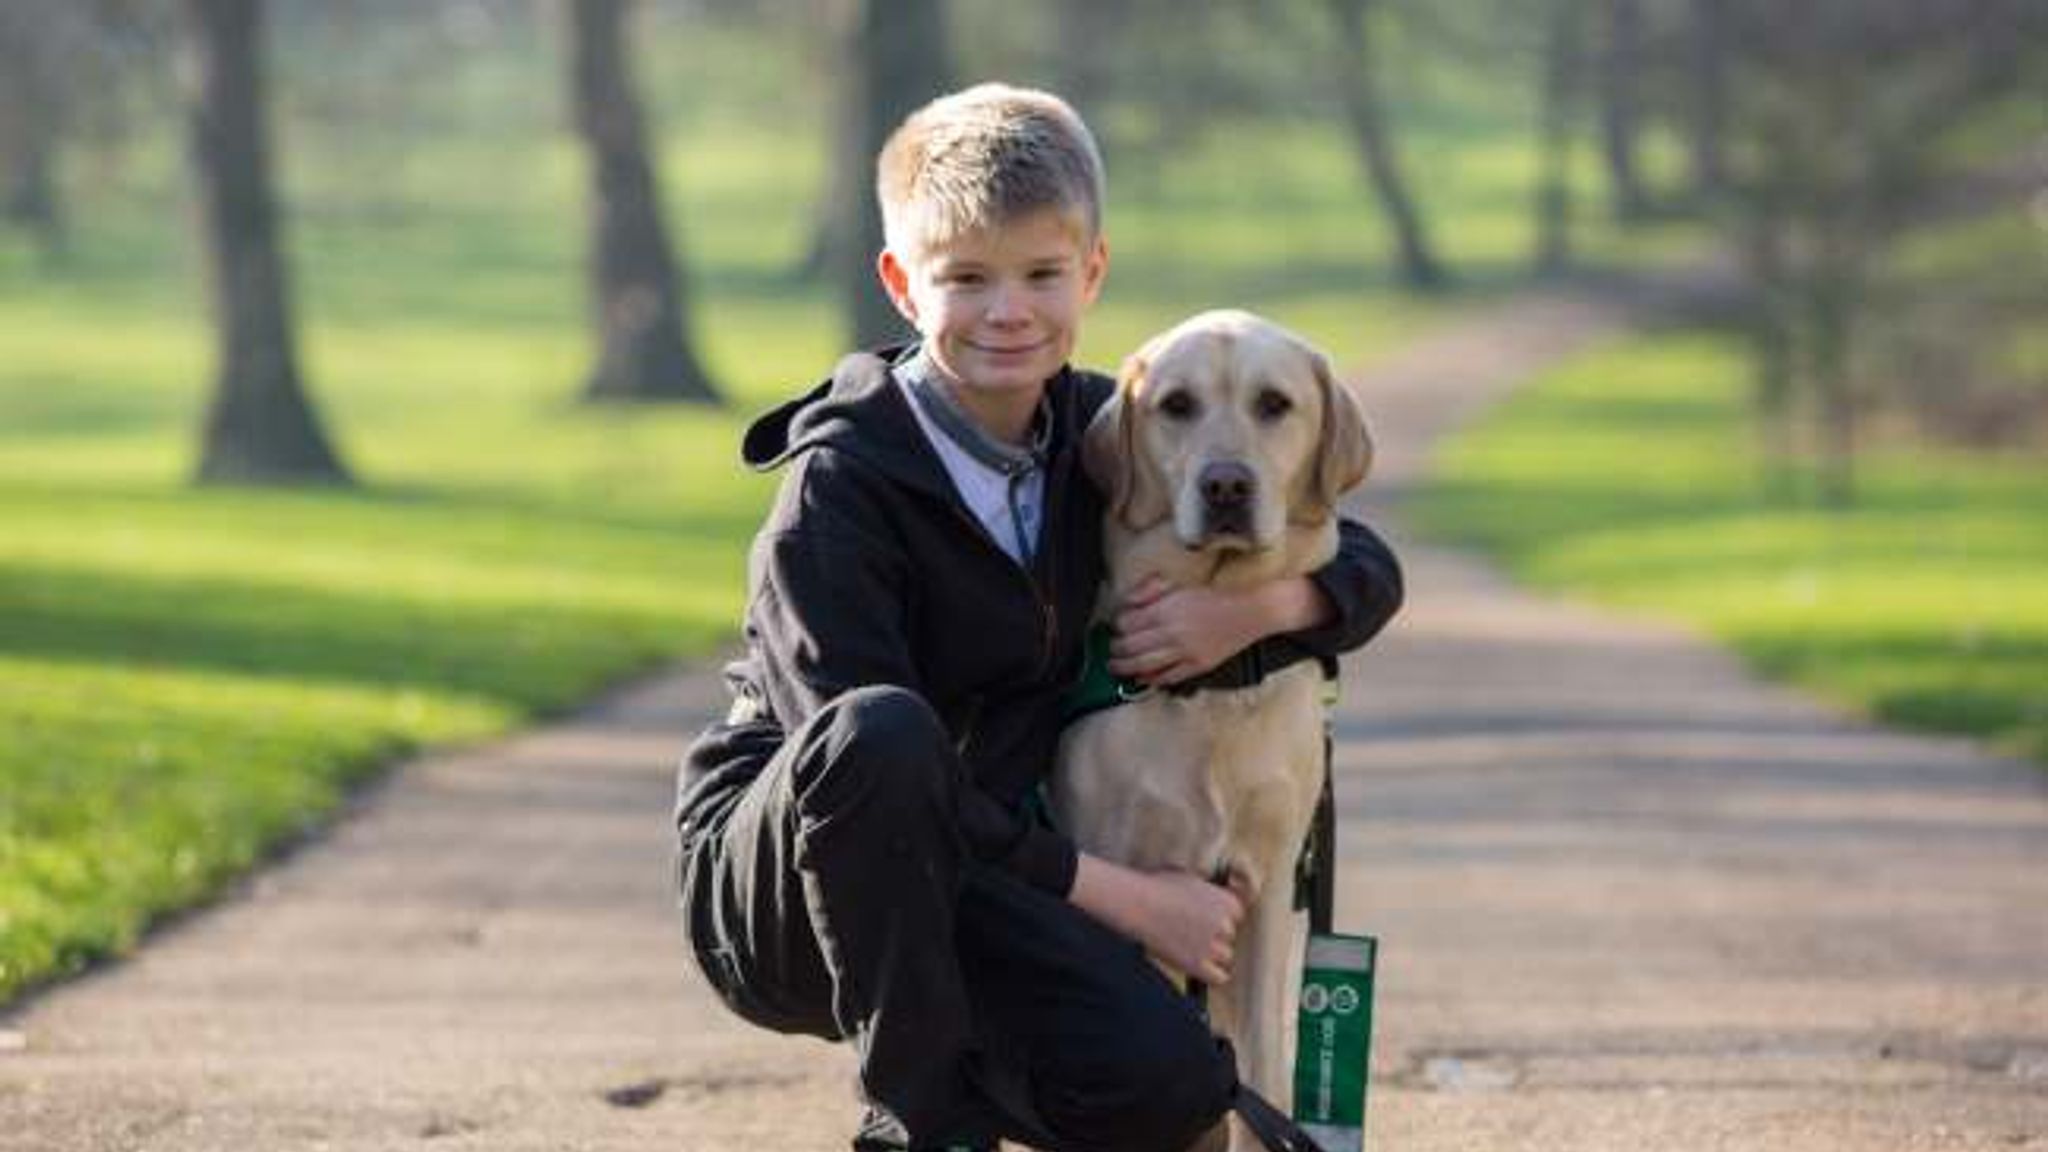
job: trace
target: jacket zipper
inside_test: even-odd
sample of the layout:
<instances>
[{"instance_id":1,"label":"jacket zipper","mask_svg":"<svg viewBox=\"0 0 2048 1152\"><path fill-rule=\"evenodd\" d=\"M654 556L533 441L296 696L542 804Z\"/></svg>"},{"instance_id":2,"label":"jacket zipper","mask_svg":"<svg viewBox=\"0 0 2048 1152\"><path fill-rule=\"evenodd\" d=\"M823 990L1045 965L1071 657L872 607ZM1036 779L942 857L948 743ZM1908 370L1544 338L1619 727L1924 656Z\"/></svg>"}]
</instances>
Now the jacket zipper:
<instances>
[{"instance_id":1,"label":"jacket zipper","mask_svg":"<svg viewBox=\"0 0 2048 1152\"><path fill-rule=\"evenodd\" d=\"M1016 561L995 542L984 525L966 508L956 500L948 502L956 517L965 522L973 532L991 548L995 549L1026 584L1039 611L1041 639L1037 676L1041 680L1051 672L1057 649L1058 625L1056 609L1031 568ZM1047 568L1051 567L1051 534L1044 531L1046 525L1043 519L1040 526L1045 550L1032 560L1033 567L1043 558Z\"/></svg>"},{"instance_id":2,"label":"jacket zipper","mask_svg":"<svg viewBox=\"0 0 2048 1152\"><path fill-rule=\"evenodd\" d=\"M1042 680L1051 673L1056 656L1059 634L1059 625L1056 608L1035 573L1027 571L1026 575L1043 617L1042 635L1043 639L1038 679ZM1041 531L1042 549L1033 559L1034 567L1042 564L1048 579L1055 579L1054 553L1056 534L1049 530L1049 515L1042 515L1040 527ZM1049 513L1051 501L1049 492L1046 504Z\"/></svg>"}]
</instances>

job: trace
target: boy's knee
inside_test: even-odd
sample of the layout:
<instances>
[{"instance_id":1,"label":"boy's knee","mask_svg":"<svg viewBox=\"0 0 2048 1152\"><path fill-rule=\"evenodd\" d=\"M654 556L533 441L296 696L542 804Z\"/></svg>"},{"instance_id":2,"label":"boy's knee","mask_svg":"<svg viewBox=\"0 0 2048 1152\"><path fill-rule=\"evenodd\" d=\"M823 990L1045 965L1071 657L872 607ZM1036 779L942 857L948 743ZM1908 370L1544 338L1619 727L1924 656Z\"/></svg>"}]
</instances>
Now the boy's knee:
<instances>
[{"instance_id":1,"label":"boy's knee","mask_svg":"<svg viewBox=\"0 0 2048 1152\"><path fill-rule=\"evenodd\" d=\"M921 694L903 687L885 684L861 687L842 694L831 705L859 751L889 756L922 752L950 747L949 737L937 713Z\"/></svg>"},{"instance_id":2,"label":"boy's knee","mask_svg":"<svg viewBox=\"0 0 2048 1152\"><path fill-rule=\"evenodd\" d=\"M815 817L858 803L876 803L895 813L938 802L949 808L955 770L951 738L934 710L920 694L891 684L852 689L833 700L817 718L816 742L795 770L800 809Z\"/></svg>"},{"instance_id":3,"label":"boy's knee","mask_svg":"<svg viewBox=\"0 0 2048 1152\"><path fill-rule=\"evenodd\" d=\"M1199 1039L1163 1037L1140 1052L1130 1053L1120 1083L1092 1085L1083 1090L1059 1092L1059 1099L1040 1098L1039 1105L1054 1128L1092 1145L1100 1144L1136 1152L1183 1152L1224 1118L1230 1107L1237 1081L1233 1055L1228 1044L1204 1033Z\"/></svg>"}]
</instances>

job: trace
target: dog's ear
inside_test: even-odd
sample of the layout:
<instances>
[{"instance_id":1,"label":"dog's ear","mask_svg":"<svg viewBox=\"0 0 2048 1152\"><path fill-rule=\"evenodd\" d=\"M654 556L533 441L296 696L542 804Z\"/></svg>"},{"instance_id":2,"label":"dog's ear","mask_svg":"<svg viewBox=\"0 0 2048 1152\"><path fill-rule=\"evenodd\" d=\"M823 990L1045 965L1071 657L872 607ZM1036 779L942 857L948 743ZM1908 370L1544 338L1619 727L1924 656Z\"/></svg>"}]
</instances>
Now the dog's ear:
<instances>
[{"instance_id":1,"label":"dog's ear","mask_svg":"<svg viewBox=\"0 0 2048 1152\"><path fill-rule=\"evenodd\" d=\"M1124 526L1134 531L1146 528L1165 518L1169 511L1157 485L1143 466L1136 440L1137 426L1142 417L1136 392L1143 381L1148 365L1142 352L1125 359L1115 393L1094 416L1083 438L1082 467L1104 494L1108 507Z\"/></svg>"},{"instance_id":2,"label":"dog's ear","mask_svg":"<svg viewBox=\"0 0 2048 1152\"><path fill-rule=\"evenodd\" d=\"M1373 449L1361 409L1348 387L1336 379L1327 358L1319 353L1311 352L1314 371L1322 397L1324 413L1315 463L1316 504L1318 508L1333 508L1342 494L1362 483L1370 470Z\"/></svg>"}]
</instances>

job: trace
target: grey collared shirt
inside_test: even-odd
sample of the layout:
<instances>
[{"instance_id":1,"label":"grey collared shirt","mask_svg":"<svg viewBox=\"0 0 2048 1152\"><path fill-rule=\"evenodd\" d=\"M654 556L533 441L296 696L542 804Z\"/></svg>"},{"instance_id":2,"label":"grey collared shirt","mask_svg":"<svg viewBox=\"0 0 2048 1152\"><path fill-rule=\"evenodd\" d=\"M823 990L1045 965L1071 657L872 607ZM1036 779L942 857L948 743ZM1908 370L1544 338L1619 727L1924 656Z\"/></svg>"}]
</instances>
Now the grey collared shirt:
<instances>
[{"instance_id":1,"label":"grey collared shirt","mask_svg":"<svg viewBox=\"0 0 2048 1152\"><path fill-rule=\"evenodd\" d=\"M921 353L892 370L892 377L904 395L924 435L933 446L962 501L986 529L993 541L1021 565L1028 565L1031 557L1023 550L1027 544L1035 552L1043 518L1044 472L1034 467L1018 478L985 464L959 444L932 420L911 390L910 378L931 371L929 362Z\"/></svg>"}]
</instances>

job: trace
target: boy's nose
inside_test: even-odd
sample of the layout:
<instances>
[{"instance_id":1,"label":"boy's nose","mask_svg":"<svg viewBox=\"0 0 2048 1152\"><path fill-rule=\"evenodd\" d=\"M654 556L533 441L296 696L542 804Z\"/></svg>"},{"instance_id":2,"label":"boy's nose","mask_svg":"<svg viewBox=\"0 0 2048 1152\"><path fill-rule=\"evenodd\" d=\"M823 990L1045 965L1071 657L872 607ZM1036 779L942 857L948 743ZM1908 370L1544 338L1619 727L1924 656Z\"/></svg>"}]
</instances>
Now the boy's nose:
<instances>
[{"instance_id":1,"label":"boy's nose","mask_svg":"<svg viewBox=\"0 0 2048 1152\"><path fill-rule=\"evenodd\" d=\"M986 313L987 320L998 323L1014 322L1028 318L1028 311L1025 306L1022 293L1014 288L998 287L992 292Z\"/></svg>"}]
</instances>

